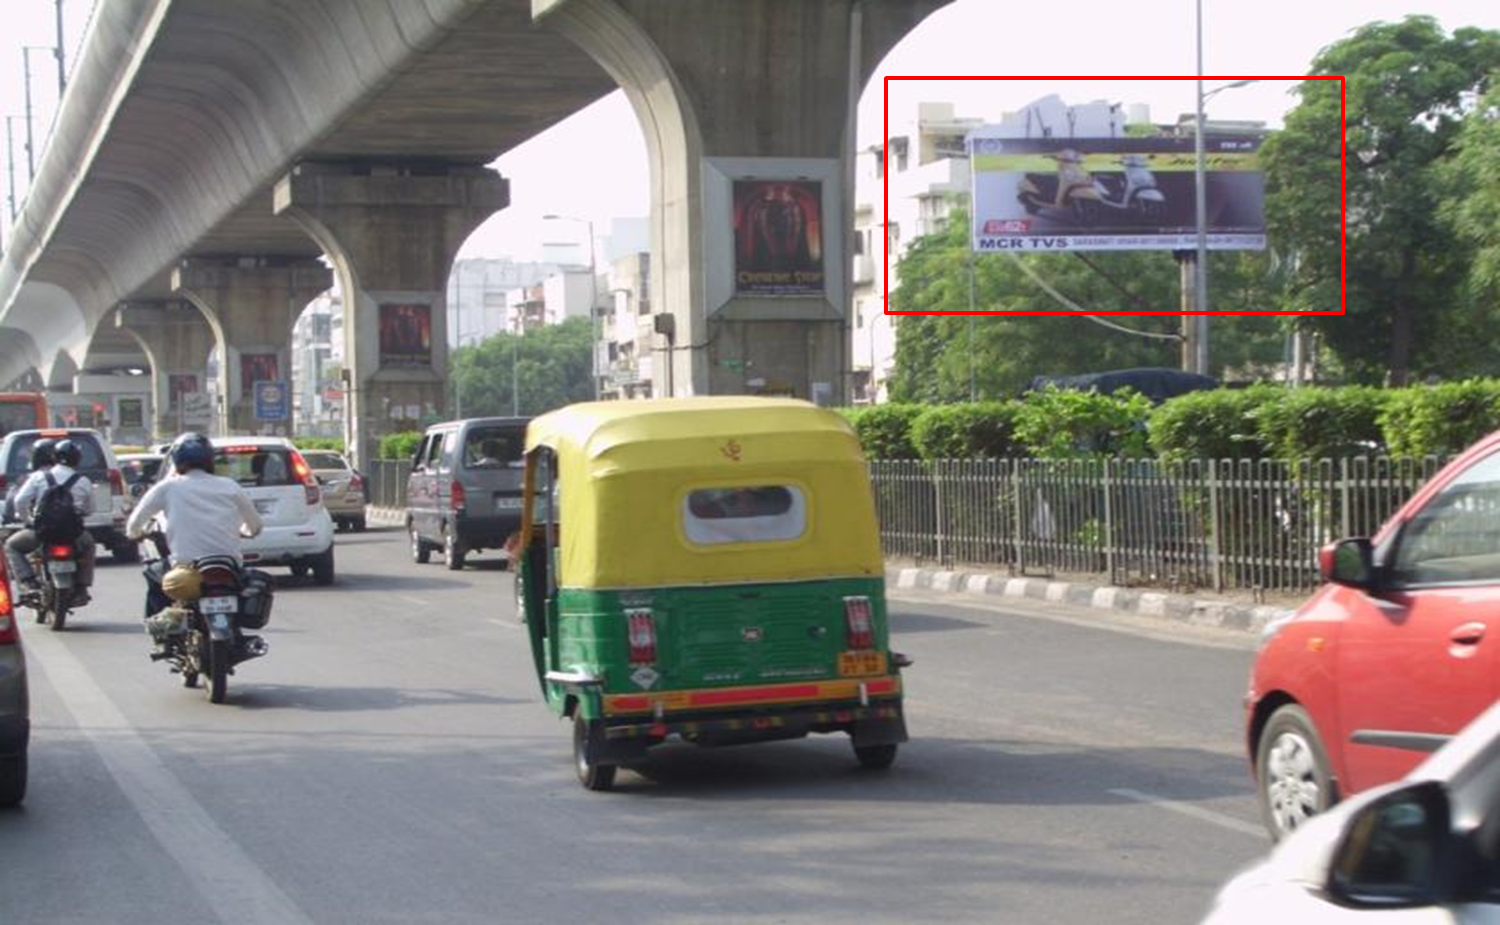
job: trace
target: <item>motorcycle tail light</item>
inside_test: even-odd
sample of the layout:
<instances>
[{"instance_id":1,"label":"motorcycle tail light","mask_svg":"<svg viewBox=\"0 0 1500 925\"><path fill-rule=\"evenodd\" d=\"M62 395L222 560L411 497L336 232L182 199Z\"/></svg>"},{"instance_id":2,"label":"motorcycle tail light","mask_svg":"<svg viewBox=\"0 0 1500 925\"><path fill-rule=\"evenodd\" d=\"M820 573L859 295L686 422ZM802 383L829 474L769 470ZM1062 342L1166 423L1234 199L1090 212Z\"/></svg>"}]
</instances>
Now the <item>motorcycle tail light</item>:
<instances>
[{"instance_id":1,"label":"motorcycle tail light","mask_svg":"<svg viewBox=\"0 0 1500 925\"><path fill-rule=\"evenodd\" d=\"M870 649L874 648L874 637L869 598L862 596L844 597L848 649Z\"/></svg>"},{"instance_id":2,"label":"motorcycle tail light","mask_svg":"<svg viewBox=\"0 0 1500 925\"><path fill-rule=\"evenodd\" d=\"M652 612L648 609L632 609L626 611L628 630L629 652L629 663L634 664L648 664L656 661L656 637Z\"/></svg>"},{"instance_id":3,"label":"motorcycle tail light","mask_svg":"<svg viewBox=\"0 0 1500 925\"><path fill-rule=\"evenodd\" d=\"M463 511L466 506L466 493L464 487L459 481L456 480L451 483L450 490L450 501L451 509L455 511Z\"/></svg>"},{"instance_id":4,"label":"motorcycle tail light","mask_svg":"<svg viewBox=\"0 0 1500 925\"><path fill-rule=\"evenodd\" d=\"M48 557L54 560L63 560L71 558L73 554L73 547L65 545L54 545L47 548Z\"/></svg>"}]
</instances>

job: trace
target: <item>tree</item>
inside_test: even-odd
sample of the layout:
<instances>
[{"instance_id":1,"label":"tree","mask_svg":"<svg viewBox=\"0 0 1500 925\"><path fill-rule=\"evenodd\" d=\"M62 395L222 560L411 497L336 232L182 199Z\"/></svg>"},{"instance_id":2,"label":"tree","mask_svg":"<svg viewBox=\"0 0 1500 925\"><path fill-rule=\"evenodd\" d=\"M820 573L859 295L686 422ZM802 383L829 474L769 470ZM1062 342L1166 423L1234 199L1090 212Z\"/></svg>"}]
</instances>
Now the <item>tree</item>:
<instances>
[{"instance_id":1,"label":"tree","mask_svg":"<svg viewBox=\"0 0 1500 925\"><path fill-rule=\"evenodd\" d=\"M1001 398L1016 395L1037 375L1083 373L1140 366L1179 367L1181 349L1178 341L1147 338L1101 326L1082 315L1015 315L1002 312L1058 310L1064 308L1042 289L1007 255L975 255L975 307L998 314L974 317L938 315L902 316L897 328L896 372L891 388L892 401L951 402L969 399L971 356L976 398ZM1041 255L1024 257L1043 279L1080 306L1099 311L1171 311L1180 307L1180 270L1170 254L1159 252L1114 252L1082 255ZM899 264L900 286L891 295L895 311L966 311L969 307L967 214L956 211L943 232L918 239ZM1211 332L1211 353L1221 368L1280 360L1283 335L1274 316L1216 316ZM1263 255L1218 253L1210 255L1216 306L1225 311L1268 308L1266 259ZM1108 318L1114 324L1159 334L1176 333L1182 321L1178 315L1139 315Z\"/></svg>"},{"instance_id":2,"label":"tree","mask_svg":"<svg viewBox=\"0 0 1500 925\"><path fill-rule=\"evenodd\" d=\"M1447 37L1433 17L1411 16L1398 23L1371 23L1319 53L1312 66L1313 74L1345 76L1347 125L1343 139L1347 196L1347 317L1325 316L1307 320L1322 333L1349 373L1360 380L1405 382L1413 372L1454 372L1455 352L1471 346L1477 333L1457 294L1457 281L1463 279L1465 255L1451 227L1438 218L1443 191L1441 163L1452 154L1465 108L1500 63L1500 33L1465 27ZM1339 286L1338 85L1335 81L1306 81L1299 90L1301 100L1263 152L1267 176L1267 218L1272 241L1296 266L1283 307L1337 311Z\"/></svg>"},{"instance_id":3,"label":"tree","mask_svg":"<svg viewBox=\"0 0 1500 925\"><path fill-rule=\"evenodd\" d=\"M587 318L571 318L561 324L542 327L522 336L502 332L474 346L461 347L452 354L451 377L455 390L461 390L463 415L468 416L509 416L513 411L512 381L519 382L519 413L530 417L576 402L590 400L593 395L591 379L592 332Z\"/></svg>"},{"instance_id":4,"label":"tree","mask_svg":"<svg viewBox=\"0 0 1500 925\"><path fill-rule=\"evenodd\" d=\"M1448 164L1445 177L1447 193L1443 216L1453 230L1472 249L1468 278L1469 294L1490 314L1500 302L1500 82L1492 78L1490 87L1466 117L1456 145L1455 155Z\"/></svg>"}]
</instances>

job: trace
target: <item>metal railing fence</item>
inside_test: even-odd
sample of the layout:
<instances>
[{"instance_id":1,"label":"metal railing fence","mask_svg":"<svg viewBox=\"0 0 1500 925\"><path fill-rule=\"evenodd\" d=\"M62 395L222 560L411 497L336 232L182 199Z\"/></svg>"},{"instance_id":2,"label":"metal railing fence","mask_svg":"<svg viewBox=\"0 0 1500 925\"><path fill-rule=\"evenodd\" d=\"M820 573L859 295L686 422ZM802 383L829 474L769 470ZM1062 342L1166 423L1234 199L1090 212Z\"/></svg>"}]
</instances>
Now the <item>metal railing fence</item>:
<instances>
[{"instance_id":1,"label":"metal railing fence","mask_svg":"<svg viewBox=\"0 0 1500 925\"><path fill-rule=\"evenodd\" d=\"M407 479L411 469L411 462L402 460L372 460L367 473L371 486L370 503L376 507L402 508L406 506Z\"/></svg>"},{"instance_id":2,"label":"metal railing fence","mask_svg":"<svg viewBox=\"0 0 1500 925\"><path fill-rule=\"evenodd\" d=\"M1062 460L1010 459L871 462L871 469L885 554L944 566L1002 567L1014 574L1068 572L1106 575L1115 584L1215 590L1305 591L1317 587L1316 550L1340 536L1369 535L1443 465L1443 459L1406 460L1354 458L1293 463L1271 460L1235 460L1165 463L1155 460Z\"/></svg>"}]
</instances>

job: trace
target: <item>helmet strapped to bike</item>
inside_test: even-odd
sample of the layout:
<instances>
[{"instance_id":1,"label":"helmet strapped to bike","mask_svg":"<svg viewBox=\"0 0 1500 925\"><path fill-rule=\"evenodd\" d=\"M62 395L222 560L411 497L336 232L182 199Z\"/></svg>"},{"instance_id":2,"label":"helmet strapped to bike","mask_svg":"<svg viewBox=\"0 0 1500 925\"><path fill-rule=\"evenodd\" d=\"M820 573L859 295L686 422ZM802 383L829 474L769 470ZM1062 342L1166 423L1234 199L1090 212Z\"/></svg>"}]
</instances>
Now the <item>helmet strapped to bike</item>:
<instances>
[{"instance_id":1,"label":"helmet strapped to bike","mask_svg":"<svg viewBox=\"0 0 1500 925\"><path fill-rule=\"evenodd\" d=\"M186 564L172 567L162 579L162 590L172 600L178 602L192 602L200 599L202 588L202 577L195 565Z\"/></svg>"},{"instance_id":2,"label":"helmet strapped to bike","mask_svg":"<svg viewBox=\"0 0 1500 925\"><path fill-rule=\"evenodd\" d=\"M31 451L30 467L33 471L48 468L56 463L56 441L48 438L44 438L35 442Z\"/></svg>"},{"instance_id":3,"label":"helmet strapped to bike","mask_svg":"<svg viewBox=\"0 0 1500 925\"><path fill-rule=\"evenodd\" d=\"M63 439L55 445L55 456L57 462L70 468L75 468L80 464L82 456L81 449L78 444L69 439Z\"/></svg>"},{"instance_id":4,"label":"helmet strapped to bike","mask_svg":"<svg viewBox=\"0 0 1500 925\"><path fill-rule=\"evenodd\" d=\"M195 468L209 472L213 471L214 450L207 437L195 432L182 434L174 443L171 452L171 458L175 469L180 474Z\"/></svg>"}]
</instances>

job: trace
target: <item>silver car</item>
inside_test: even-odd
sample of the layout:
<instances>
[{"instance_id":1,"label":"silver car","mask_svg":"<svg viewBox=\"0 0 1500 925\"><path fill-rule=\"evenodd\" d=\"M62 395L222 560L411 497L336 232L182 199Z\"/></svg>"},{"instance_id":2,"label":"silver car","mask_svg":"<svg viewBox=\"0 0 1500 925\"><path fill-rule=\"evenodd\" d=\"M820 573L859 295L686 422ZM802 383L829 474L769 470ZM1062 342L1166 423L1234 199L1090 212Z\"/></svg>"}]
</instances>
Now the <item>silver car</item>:
<instances>
[{"instance_id":1,"label":"silver car","mask_svg":"<svg viewBox=\"0 0 1500 925\"><path fill-rule=\"evenodd\" d=\"M330 450L303 450L303 456L321 486L323 502L338 528L364 532L367 524L365 478L351 466L343 455Z\"/></svg>"},{"instance_id":2,"label":"silver car","mask_svg":"<svg viewBox=\"0 0 1500 925\"><path fill-rule=\"evenodd\" d=\"M16 806L24 799L27 783L27 755L29 740L29 699L25 656L18 628L3 557L0 557L0 807Z\"/></svg>"}]
</instances>

